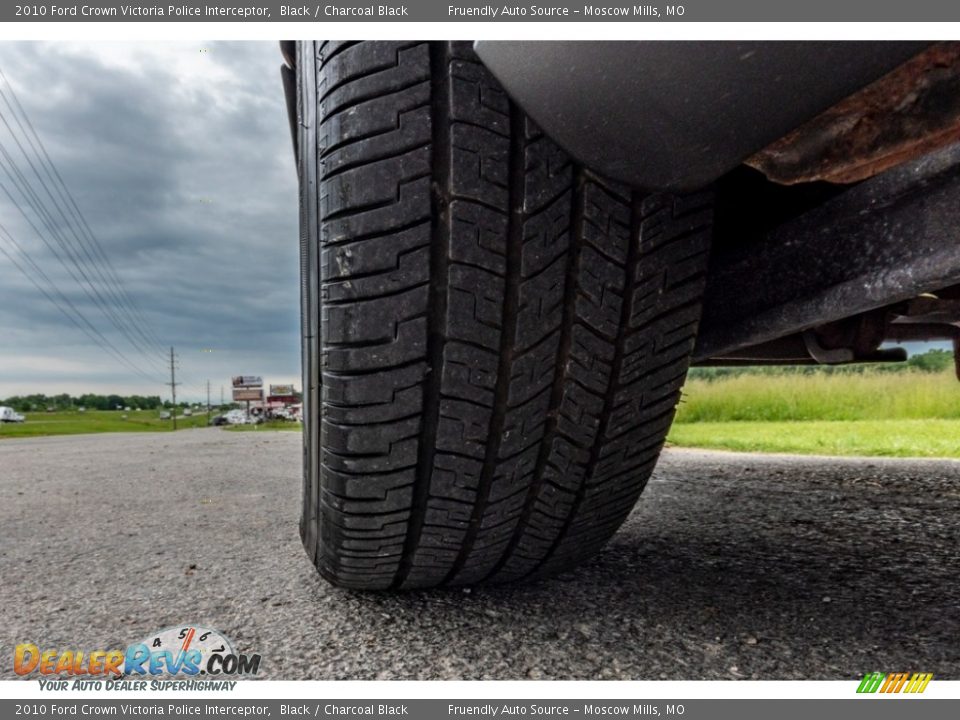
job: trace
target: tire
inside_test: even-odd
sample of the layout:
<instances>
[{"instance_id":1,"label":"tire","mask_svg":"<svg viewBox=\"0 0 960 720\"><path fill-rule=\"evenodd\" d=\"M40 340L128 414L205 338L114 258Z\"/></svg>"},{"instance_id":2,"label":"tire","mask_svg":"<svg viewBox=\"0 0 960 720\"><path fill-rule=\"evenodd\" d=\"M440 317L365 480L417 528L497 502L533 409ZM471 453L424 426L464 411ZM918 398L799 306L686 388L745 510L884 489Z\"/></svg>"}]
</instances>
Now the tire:
<instances>
[{"instance_id":1,"label":"tire","mask_svg":"<svg viewBox=\"0 0 960 720\"><path fill-rule=\"evenodd\" d=\"M305 410L302 539L320 574L336 585L356 589L418 588L538 577L566 569L596 553L626 518L650 475L672 419L694 346L709 247L710 197L645 196L601 180L573 162L512 104L466 43L299 43L297 61Z\"/></svg>"}]
</instances>

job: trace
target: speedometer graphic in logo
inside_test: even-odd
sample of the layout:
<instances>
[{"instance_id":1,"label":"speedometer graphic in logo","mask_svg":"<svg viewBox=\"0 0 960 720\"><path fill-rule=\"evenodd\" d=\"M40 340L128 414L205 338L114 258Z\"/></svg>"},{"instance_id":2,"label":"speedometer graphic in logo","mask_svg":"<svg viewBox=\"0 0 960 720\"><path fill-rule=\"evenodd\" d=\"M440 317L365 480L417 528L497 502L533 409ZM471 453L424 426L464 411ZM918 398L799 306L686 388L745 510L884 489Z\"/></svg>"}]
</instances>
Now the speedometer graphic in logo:
<instances>
[{"instance_id":1,"label":"speedometer graphic in logo","mask_svg":"<svg viewBox=\"0 0 960 720\"><path fill-rule=\"evenodd\" d=\"M211 659L216 655L218 660L235 655L231 641L218 630L200 625L193 624L170 627L152 634L130 647L133 652L133 665L138 673L145 671L153 675L161 674L166 675L207 675L207 668L212 667Z\"/></svg>"},{"instance_id":2,"label":"speedometer graphic in logo","mask_svg":"<svg viewBox=\"0 0 960 720\"><path fill-rule=\"evenodd\" d=\"M208 661L211 653L230 654L234 653L231 642L221 633L217 630L197 625L171 627L160 631L141 641L153 652L168 650L185 653L191 650L196 650L200 652L202 661Z\"/></svg>"}]
</instances>

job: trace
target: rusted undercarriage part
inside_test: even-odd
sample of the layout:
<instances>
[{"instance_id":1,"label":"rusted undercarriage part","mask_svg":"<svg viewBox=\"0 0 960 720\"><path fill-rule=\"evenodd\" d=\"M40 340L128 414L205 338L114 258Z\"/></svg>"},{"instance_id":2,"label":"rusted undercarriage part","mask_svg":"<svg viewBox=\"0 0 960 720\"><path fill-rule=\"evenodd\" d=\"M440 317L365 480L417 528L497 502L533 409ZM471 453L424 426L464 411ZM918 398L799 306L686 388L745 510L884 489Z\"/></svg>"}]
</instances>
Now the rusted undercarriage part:
<instances>
[{"instance_id":1,"label":"rusted undercarriage part","mask_svg":"<svg viewBox=\"0 0 960 720\"><path fill-rule=\"evenodd\" d=\"M747 164L763 172L774 182L791 184L821 180L837 183L851 183L871 177L885 170L960 140L960 41L936 44L878 80L809 121L747 160Z\"/></svg>"},{"instance_id":2,"label":"rusted undercarriage part","mask_svg":"<svg viewBox=\"0 0 960 720\"><path fill-rule=\"evenodd\" d=\"M921 341L952 341L956 376L960 381L960 285L940 291L924 295L915 299L840 320L735 351L726 355L708 359L697 364L707 366L780 365L840 364L905 361L908 357L905 349L898 347L881 347L882 343Z\"/></svg>"},{"instance_id":3,"label":"rusted undercarriage part","mask_svg":"<svg viewBox=\"0 0 960 720\"><path fill-rule=\"evenodd\" d=\"M807 212L752 237L741 225L719 223L705 294L703 315L694 356L697 363L857 362L896 359L889 351L877 349L882 341L904 339L953 339L960 322L960 143L853 186Z\"/></svg>"},{"instance_id":4,"label":"rusted undercarriage part","mask_svg":"<svg viewBox=\"0 0 960 720\"><path fill-rule=\"evenodd\" d=\"M960 286L955 286L934 294L930 294L916 299L898 309L898 313L888 325L884 333L886 340L892 342L943 340L952 341L956 376L960 381Z\"/></svg>"}]
</instances>

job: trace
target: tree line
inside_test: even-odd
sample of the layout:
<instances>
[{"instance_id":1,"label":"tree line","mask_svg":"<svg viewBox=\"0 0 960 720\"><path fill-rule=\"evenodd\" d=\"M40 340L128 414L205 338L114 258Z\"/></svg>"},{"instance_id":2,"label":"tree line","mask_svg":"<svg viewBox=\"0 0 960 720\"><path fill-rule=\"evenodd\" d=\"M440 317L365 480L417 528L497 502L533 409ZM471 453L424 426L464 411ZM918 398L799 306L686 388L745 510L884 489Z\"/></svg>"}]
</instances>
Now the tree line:
<instances>
[{"instance_id":1,"label":"tree line","mask_svg":"<svg viewBox=\"0 0 960 720\"><path fill-rule=\"evenodd\" d=\"M127 407L148 410L173 407L169 400L164 401L158 396L148 396L134 395L124 396L117 394L102 395L98 394L86 394L75 396L66 393L50 396L40 393L27 395L13 396L0 401L0 405L10 406L19 412L43 411L50 409L61 411L76 410L82 407L89 410L114 410ZM188 403L177 403L181 407L186 407Z\"/></svg>"}]
</instances>

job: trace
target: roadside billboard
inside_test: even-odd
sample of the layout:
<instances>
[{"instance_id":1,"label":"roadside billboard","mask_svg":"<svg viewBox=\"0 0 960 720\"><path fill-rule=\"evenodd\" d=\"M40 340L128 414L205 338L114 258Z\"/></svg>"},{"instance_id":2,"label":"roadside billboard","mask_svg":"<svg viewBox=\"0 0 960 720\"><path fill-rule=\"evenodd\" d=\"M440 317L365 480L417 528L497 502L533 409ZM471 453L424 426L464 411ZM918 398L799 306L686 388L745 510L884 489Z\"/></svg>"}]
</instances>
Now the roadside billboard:
<instances>
[{"instance_id":1,"label":"roadside billboard","mask_svg":"<svg viewBox=\"0 0 960 720\"><path fill-rule=\"evenodd\" d=\"M249 401L253 401L257 402L262 401L263 397L262 392L262 388L254 388L234 387L232 392L233 394L233 400L236 402Z\"/></svg>"},{"instance_id":2,"label":"roadside billboard","mask_svg":"<svg viewBox=\"0 0 960 720\"><path fill-rule=\"evenodd\" d=\"M269 387L269 396L294 396L295 392L294 385L290 384L283 384L277 385L271 384Z\"/></svg>"},{"instance_id":3,"label":"roadside billboard","mask_svg":"<svg viewBox=\"0 0 960 720\"><path fill-rule=\"evenodd\" d=\"M243 375L239 376L233 376L232 381L232 385L234 388L257 387L262 387L263 383L261 376L250 376Z\"/></svg>"}]
</instances>

